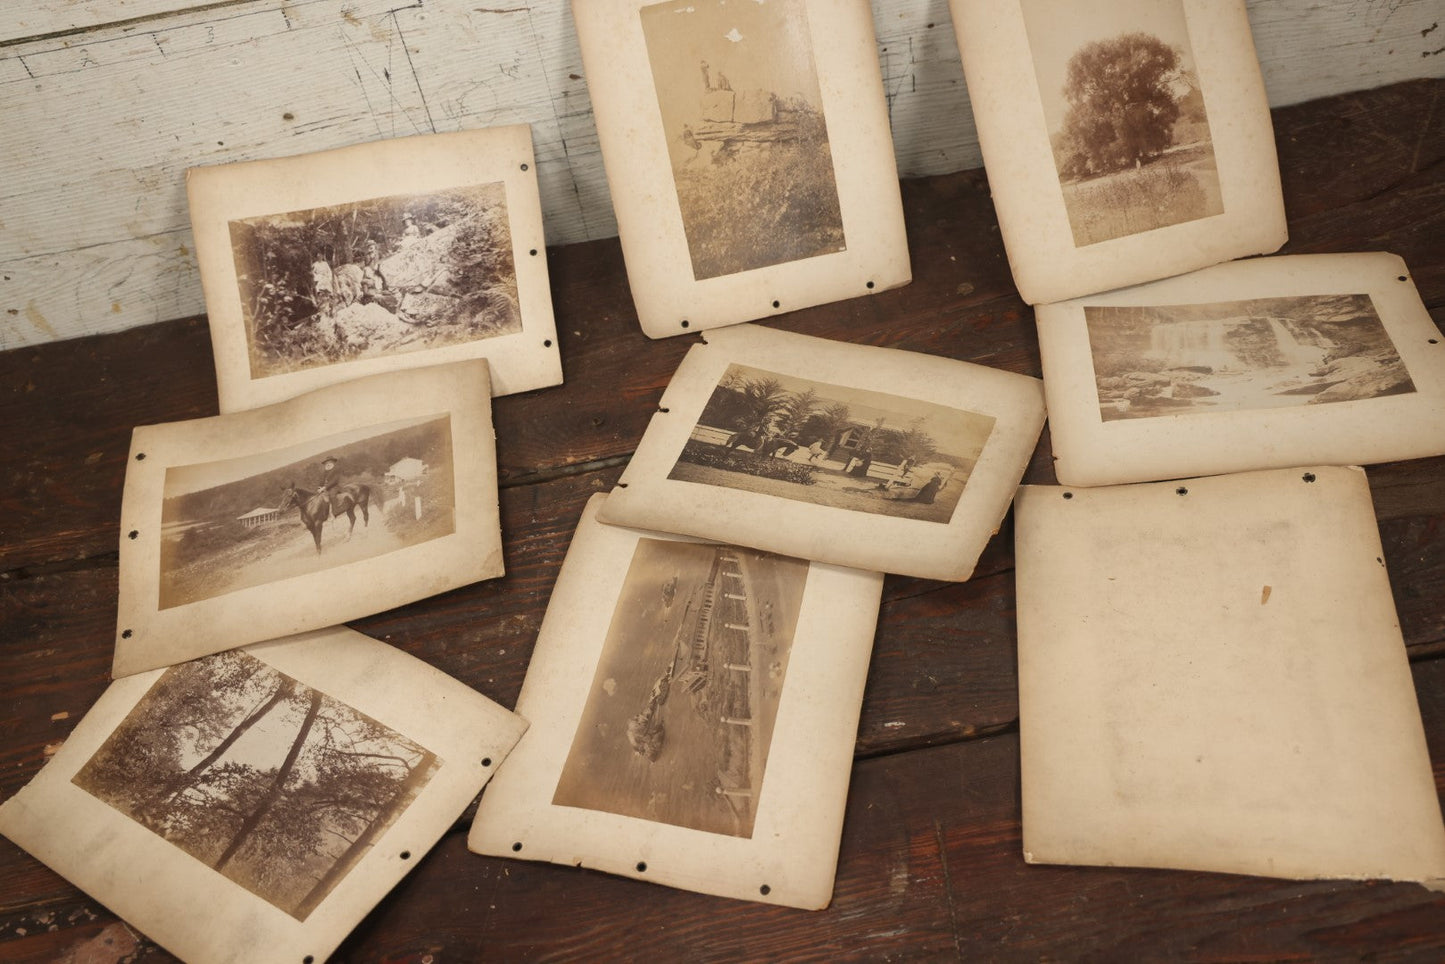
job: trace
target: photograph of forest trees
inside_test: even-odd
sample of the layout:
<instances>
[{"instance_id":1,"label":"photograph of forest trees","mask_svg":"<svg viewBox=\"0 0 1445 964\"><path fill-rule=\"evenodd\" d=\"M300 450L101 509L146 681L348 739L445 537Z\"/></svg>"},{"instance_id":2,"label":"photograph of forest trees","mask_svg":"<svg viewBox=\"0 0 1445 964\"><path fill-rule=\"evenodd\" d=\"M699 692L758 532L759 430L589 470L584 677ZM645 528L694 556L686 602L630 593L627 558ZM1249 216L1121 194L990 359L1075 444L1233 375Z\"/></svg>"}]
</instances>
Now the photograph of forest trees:
<instances>
[{"instance_id":1,"label":"photograph of forest trees","mask_svg":"<svg viewBox=\"0 0 1445 964\"><path fill-rule=\"evenodd\" d=\"M1182 0L1119 3L1114 0L1022 0L1026 26L1060 182L1075 244L1080 247L1223 213L1222 194L1206 110L1190 40Z\"/></svg>"},{"instance_id":2,"label":"photograph of forest trees","mask_svg":"<svg viewBox=\"0 0 1445 964\"><path fill-rule=\"evenodd\" d=\"M770 0L766 3L731 3L721 0L654 3L641 9L641 18L694 277L701 280L832 253L846 248L832 155L803 0Z\"/></svg>"},{"instance_id":3,"label":"photograph of forest trees","mask_svg":"<svg viewBox=\"0 0 1445 964\"><path fill-rule=\"evenodd\" d=\"M735 364L729 366L711 396L668 478L721 486L834 507L947 524L994 425L994 417L909 398L827 384Z\"/></svg>"},{"instance_id":4,"label":"photograph of forest trees","mask_svg":"<svg viewBox=\"0 0 1445 964\"><path fill-rule=\"evenodd\" d=\"M1367 294L1267 298L1203 304L1152 306L1088 306L1084 307L1102 421L1173 414L1261 409L1361 400L1416 391L1414 382Z\"/></svg>"},{"instance_id":5,"label":"photograph of forest trees","mask_svg":"<svg viewBox=\"0 0 1445 964\"><path fill-rule=\"evenodd\" d=\"M373 719L237 650L170 667L158 680L72 780L74 784L294 918L305 920L411 803L442 763L434 754Z\"/></svg>"},{"instance_id":6,"label":"photograph of forest trees","mask_svg":"<svg viewBox=\"0 0 1445 964\"><path fill-rule=\"evenodd\" d=\"M522 322L504 183L498 182L428 194L399 195L231 221L229 227L253 379L358 359L464 343L520 331Z\"/></svg>"}]
</instances>

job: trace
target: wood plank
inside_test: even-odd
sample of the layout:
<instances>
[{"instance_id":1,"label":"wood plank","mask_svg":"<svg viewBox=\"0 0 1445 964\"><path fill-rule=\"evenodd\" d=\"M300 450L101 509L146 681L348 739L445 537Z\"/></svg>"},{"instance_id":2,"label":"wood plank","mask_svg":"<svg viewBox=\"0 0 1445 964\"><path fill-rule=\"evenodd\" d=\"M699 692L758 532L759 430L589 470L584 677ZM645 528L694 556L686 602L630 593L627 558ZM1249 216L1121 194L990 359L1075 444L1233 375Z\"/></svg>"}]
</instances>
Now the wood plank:
<instances>
[{"instance_id":1,"label":"wood plank","mask_svg":"<svg viewBox=\"0 0 1445 964\"><path fill-rule=\"evenodd\" d=\"M123 4L42 0L7 4L0 13L0 160L9 192L0 237L0 313L0 349L109 331L200 312L202 304L187 225L182 178L186 166L306 152L411 133L529 122L534 128L546 228L553 244L611 237L616 230L567 4L436 5L410 0L127 0ZM1437 0L1368 0L1324 5L1310 0L1249 0L1248 7L1271 104L1276 106L1443 72ZM872 6L899 171L907 178L976 168L981 162L952 26L942 0L879 0Z\"/></svg>"},{"instance_id":2,"label":"wood plank","mask_svg":"<svg viewBox=\"0 0 1445 964\"><path fill-rule=\"evenodd\" d=\"M1021 853L1017 736L1004 735L861 761L854 766L833 903L826 911L806 913L751 903L728 902L584 870L470 855L462 828L452 832L343 944L336 958L354 963L433 959L608 960L622 948L636 960L879 959L1289 959L1436 958L1445 946L1445 897L1411 884L1335 881L1298 882L1198 872L1025 865ZM1445 660L1415 666L1416 683L1439 786L1445 789ZM80 919L71 944L94 938L96 925L113 919L77 893L51 899L51 913ZM29 945L70 947L48 933L6 940L5 949L19 959L40 960ZM147 960L171 960L162 951Z\"/></svg>"}]
</instances>

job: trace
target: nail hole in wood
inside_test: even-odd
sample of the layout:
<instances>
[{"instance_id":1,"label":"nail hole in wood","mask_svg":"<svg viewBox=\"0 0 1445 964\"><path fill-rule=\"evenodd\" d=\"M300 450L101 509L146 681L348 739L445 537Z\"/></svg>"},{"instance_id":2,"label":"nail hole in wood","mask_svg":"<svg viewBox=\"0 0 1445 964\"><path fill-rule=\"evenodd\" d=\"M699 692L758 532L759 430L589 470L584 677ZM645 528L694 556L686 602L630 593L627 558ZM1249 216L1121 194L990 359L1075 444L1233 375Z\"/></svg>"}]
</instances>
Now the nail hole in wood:
<instances>
[{"instance_id":1,"label":"nail hole in wood","mask_svg":"<svg viewBox=\"0 0 1445 964\"><path fill-rule=\"evenodd\" d=\"M133 631L130 629L126 629L122 631L121 635L123 639L130 639L133 635Z\"/></svg>"},{"instance_id":2,"label":"nail hole in wood","mask_svg":"<svg viewBox=\"0 0 1445 964\"><path fill-rule=\"evenodd\" d=\"M639 861L636 865L636 869L639 873L647 871L647 864L643 861Z\"/></svg>"},{"instance_id":3,"label":"nail hole in wood","mask_svg":"<svg viewBox=\"0 0 1445 964\"><path fill-rule=\"evenodd\" d=\"M128 534L128 539L134 540L138 538L139 534L138 530L131 530Z\"/></svg>"},{"instance_id":4,"label":"nail hole in wood","mask_svg":"<svg viewBox=\"0 0 1445 964\"><path fill-rule=\"evenodd\" d=\"M1176 494L1180 496L1184 496L1188 494L1189 490L1185 487L1182 486L1176 489Z\"/></svg>"},{"instance_id":5,"label":"nail hole in wood","mask_svg":"<svg viewBox=\"0 0 1445 964\"><path fill-rule=\"evenodd\" d=\"M521 842L514 842L511 849L515 852L520 852L523 846Z\"/></svg>"},{"instance_id":6,"label":"nail hole in wood","mask_svg":"<svg viewBox=\"0 0 1445 964\"><path fill-rule=\"evenodd\" d=\"M482 767L490 767L492 763L491 757L484 757L481 762Z\"/></svg>"},{"instance_id":7,"label":"nail hole in wood","mask_svg":"<svg viewBox=\"0 0 1445 964\"><path fill-rule=\"evenodd\" d=\"M764 883L759 889L760 894L764 896L770 894L771 890L770 886Z\"/></svg>"},{"instance_id":8,"label":"nail hole in wood","mask_svg":"<svg viewBox=\"0 0 1445 964\"><path fill-rule=\"evenodd\" d=\"M1306 472L1302 477L1303 481L1307 483L1312 483L1316 481L1316 475L1310 472Z\"/></svg>"}]
</instances>

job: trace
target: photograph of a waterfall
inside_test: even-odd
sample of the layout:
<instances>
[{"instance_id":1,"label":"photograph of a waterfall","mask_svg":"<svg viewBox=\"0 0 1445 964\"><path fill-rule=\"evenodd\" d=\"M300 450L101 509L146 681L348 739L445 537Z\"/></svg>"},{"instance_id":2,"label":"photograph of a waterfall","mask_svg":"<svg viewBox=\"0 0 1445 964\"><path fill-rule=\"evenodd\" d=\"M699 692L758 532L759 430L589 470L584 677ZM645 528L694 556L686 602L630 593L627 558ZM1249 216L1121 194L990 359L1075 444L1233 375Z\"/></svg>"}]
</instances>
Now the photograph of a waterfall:
<instances>
[{"instance_id":1,"label":"photograph of a waterfall","mask_svg":"<svg viewBox=\"0 0 1445 964\"><path fill-rule=\"evenodd\" d=\"M167 609L303 574L319 572L423 543L453 533L456 519L451 422L445 415L421 417L362 428L293 446L234 459L170 467L166 470L161 520L159 608Z\"/></svg>"},{"instance_id":2,"label":"photograph of a waterfall","mask_svg":"<svg viewBox=\"0 0 1445 964\"><path fill-rule=\"evenodd\" d=\"M733 363L719 381L668 478L725 487L844 509L948 524L996 421L991 416L898 396L827 384Z\"/></svg>"},{"instance_id":3,"label":"photograph of a waterfall","mask_svg":"<svg viewBox=\"0 0 1445 964\"><path fill-rule=\"evenodd\" d=\"M1257 299L1196 305L1084 307L1102 420L1106 421L1173 414L1249 410L1349 401L1415 392L1415 384L1367 294L1345 294Z\"/></svg>"},{"instance_id":4,"label":"photograph of a waterfall","mask_svg":"<svg viewBox=\"0 0 1445 964\"><path fill-rule=\"evenodd\" d=\"M1222 193L1209 124L1182 0L1023 0L1022 8L1054 158L1075 243L1080 247L1223 213Z\"/></svg>"},{"instance_id":5,"label":"photograph of a waterfall","mask_svg":"<svg viewBox=\"0 0 1445 964\"><path fill-rule=\"evenodd\" d=\"M410 805L442 764L437 755L374 719L238 650L180 664L166 671L72 779L77 786L297 920L304 921L370 849L372 844Z\"/></svg>"},{"instance_id":6,"label":"photograph of a waterfall","mask_svg":"<svg viewBox=\"0 0 1445 964\"><path fill-rule=\"evenodd\" d=\"M751 838L809 566L806 561L734 547L643 538L638 542L613 613L591 688L552 800L552 805L597 810L729 836Z\"/></svg>"},{"instance_id":7,"label":"photograph of a waterfall","mask_svg":"<svg viewBox=\"0 0 1445 964\"><path fill-rule=\"evenodd\" d=\"M640 17L667 142L667 148L695 279L701 280L846 250L841 209L804 0L729 3L725 0L681 0L642 7Z\"/></svg>"}]
</instances>

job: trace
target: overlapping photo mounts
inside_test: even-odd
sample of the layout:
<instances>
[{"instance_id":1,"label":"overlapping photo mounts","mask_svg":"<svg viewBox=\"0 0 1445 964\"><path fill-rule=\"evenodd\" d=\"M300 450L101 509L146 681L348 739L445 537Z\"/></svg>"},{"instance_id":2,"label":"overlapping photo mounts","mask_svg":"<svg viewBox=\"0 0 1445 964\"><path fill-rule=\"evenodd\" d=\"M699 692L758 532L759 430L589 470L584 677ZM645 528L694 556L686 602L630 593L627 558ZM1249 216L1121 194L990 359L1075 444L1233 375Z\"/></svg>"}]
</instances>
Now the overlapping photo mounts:
<instances>
[{"instance_id":1,"label":"overlapping photo mounts","mask_svg":"<svg viewBox=\"0 0 1445 964\"><path fill-rule=\"evenodd\" d=\"M488 365L482 360L387 373L336 385L264 408L206 419L139 427L134 432L121 512L120 599L113 674L118 677L254 642L330 626L503 573Z\"/></svg>"}]
</instances>

